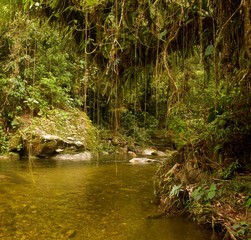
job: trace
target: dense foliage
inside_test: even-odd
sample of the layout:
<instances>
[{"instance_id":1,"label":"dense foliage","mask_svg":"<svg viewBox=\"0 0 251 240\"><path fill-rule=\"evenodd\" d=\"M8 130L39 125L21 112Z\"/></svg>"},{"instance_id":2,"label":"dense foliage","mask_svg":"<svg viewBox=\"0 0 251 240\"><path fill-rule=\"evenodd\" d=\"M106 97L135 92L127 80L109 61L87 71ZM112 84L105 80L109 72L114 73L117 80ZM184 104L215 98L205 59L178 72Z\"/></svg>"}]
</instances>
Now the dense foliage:
<instances>
[{"instance_id":1,"label":"dense foliage","mask_svg":"<svg viewBox=\"0 0 251 240\"><path fill-rule=\"evenodd\" d=\"M77 107L87 112L93 122L111 127L116 135L118 131L124 129L126 133L142 138L145 129L165 129L171 131L177 146L180 147L189 142L193 142L200 138L211 139L216 150L221 148L234 136L243 140L243 145L249 139L250 135L250 3L241 1L186 1L71 1L22 0L13 2L1 1L1 47L0 51L1 69L1 112L2 132L1 137L4 142L6 132L15 128L15 118L23 114L46 115L47 110L53 108L68 108Z\"/></svg>"},{"instance_id":2,"label":"dense foliage","mask_svg":"<svg viewBox=\"0 0 251 240\"><path fill-rule=\"evenodd\" d=\"M2 119L9 128L16 115L33 110L36 115L46 113L46 109L53 107L81 106L97 124L109 123L115 131L131 122L129 132L135 129L152 127L171 128L177 136L177 145L183 145L191 135L191 130L202 131L203 123L216 121L216 115L226 117L243 129L249 125L249 86L248 80L250 76L249 67L250 48L245 30L248 29L248 7L241 1L229 4L229 9L225 9L221 3L215 5L213 1L199 1L182 3L178 1L163 2L105 1L85 1L77 3L69 1L23 1L24 12L21 3L12 6L8 3L2 3L4 23L1 53L4 68L1 82L6 88L2 97L3 106ZM152 116L157 124L150 124L147 116ZM16 90L8 93L9 89Z\"/></svg>"},{"instance_id":3,"label":"dense foliage","mask_svg":"<svg viewBox=\"0 0 251 240\"><path fill-rule=\"evenodd\" d=\"M251 0L222 0L218 1L212 0L165 0L148 1L144 0L82 0L78 1L72 0L1 0L0 8L0 152L8 151L8 139L18 128L19 118L48 117L48 112L59 109L85 111L96 125L113 130L115 138L119 133L129 136L139 143L145 142L160 132L166 136L171 137L178 151L178 161L183 161L185 175L191 165L197 165L199 173L209 171L219 182L203 182L189 192L190 200L186 206L193 213L204 208L207 213L210 205L210 216L221 217L218 210L221 196L228 196L225 181L230 179L238 172L245 174L250 172L251 138L251 61ZM225 224L232 239L244 239L250 226L246 222L235 225L230 221L229 225ZM185 189L173 178L175 185L166 184L159 192L169 190L169 197L176 197ZM241 211L250 208L250 198L245 198L249 191L245 184L245 192L239 189L238 202ZM162 180L168 175L166 164L159 171L159 175ZM241 183L242 179L236 179L236 189L231 184L234 195ZM229 200L229 205L235 204Z\"/></svg>"}]
</instances>

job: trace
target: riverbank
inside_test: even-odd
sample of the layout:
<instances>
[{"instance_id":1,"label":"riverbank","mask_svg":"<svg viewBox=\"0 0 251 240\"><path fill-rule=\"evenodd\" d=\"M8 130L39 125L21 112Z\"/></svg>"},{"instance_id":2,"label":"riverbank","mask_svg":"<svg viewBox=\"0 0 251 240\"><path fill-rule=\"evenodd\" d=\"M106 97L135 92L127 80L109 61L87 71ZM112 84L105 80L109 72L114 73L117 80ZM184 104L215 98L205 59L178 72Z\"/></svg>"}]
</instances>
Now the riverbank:
<instances>
[{"instance_id":1,"label":"riverbank","mask_svg":"<svg viewBox=\"0 0 251 240\"><path fill-rule=\"evenodd\" d=\"M141 155L146 156L146 155L164 157L169 155L173 144L168 136L163 136L163 132L156 132L154 136L154 142L142 131L136 134L146 135L140 139L118 132L115 136L112 130L101 128L94 126L88 116L83 112L77 109L72 109L67 111L60 109L49 110L45 116L33 116L25 115L15 118L15 127L10 131L5 133L5 140L2 144L1 149L4 149L5 155L0 158L12 157L19 158L36 157L41 159L46 158L60 157L64 155L68 156L70 154L74 155L86 152L100 155L119 154L128 154L134 157ZM158 143L156 147L155 143Z\"/></svg>"},{"instance_id":2,"label":"riverbank","mask_svg":"<svg viewBox=\"0 0 251 240\"><path fill-rule=\"evenodd\" d=\"M228 163L225 161L219 163L206 155L202 155L203 149L197 147L200 145L194 146L190 145L183 148L160 165L155 178L155 192L158 200L160 211L170 216L185 215L192 219L198 223L212 229L221 235L223 240L250 240L251 238L251 210L251 174L250 169L241 167L240 160L237 159Z\"/></svg>"},{"instance_id":3,"label":"riverbank","mask_svg":"<svg viewBox=\"0 0 251 240\"><path fill-rule=\"evenodd\" d=\"M249 134L234 133L237 135L228 138L219 151L215 151L215 142L207 139L199 139L195 144L189 143L181 147L176 151L171 151L172 155L166 155L166 160L160 163L154 179L155 193L161 216L163 214L169 216L185 216L203 226L214 231L218 234L225 240L251 240L251 191L250 140ZM127 150L134 147L134 152L139 152L140 147L136 146L125 141L124 144ZM164 141L167 145L165 146L166 152L173 147L172 142L172 136L170 135L168 140ZM160 138L150 143L157 148L163 149L163 146L159 146ZM121 138L117 142L123 145ZM161 133L156 135L161 137Z\"/></svg>"}]
</instances>

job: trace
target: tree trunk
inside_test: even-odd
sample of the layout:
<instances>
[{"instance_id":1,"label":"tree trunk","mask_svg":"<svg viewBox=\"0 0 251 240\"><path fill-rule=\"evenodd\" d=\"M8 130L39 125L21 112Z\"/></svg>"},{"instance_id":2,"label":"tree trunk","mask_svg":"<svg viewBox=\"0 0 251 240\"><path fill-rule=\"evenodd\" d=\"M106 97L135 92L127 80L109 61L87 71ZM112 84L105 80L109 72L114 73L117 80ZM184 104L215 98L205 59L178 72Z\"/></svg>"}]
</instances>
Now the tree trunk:
<instances>
[{"instance_id":1,"label":"tree trunk","mask_svg":"<svg viewBox=\"0 0 251 240\"><path fill-rule=\"evenodd\" d=\"M248 59L251 59L251 13L251 0L244 0L243 4L244 14L245 14L244 21L244 35L245 51L247 55Z\"/></svg>"}]
</instances>

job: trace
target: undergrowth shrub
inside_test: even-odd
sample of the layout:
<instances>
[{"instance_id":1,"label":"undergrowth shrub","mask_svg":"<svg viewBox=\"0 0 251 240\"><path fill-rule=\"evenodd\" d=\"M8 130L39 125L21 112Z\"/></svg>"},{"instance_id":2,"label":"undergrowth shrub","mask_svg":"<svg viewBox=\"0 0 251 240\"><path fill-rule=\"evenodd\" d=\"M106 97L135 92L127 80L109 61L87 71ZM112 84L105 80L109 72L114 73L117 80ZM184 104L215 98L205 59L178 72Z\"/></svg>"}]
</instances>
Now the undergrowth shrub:
<instances>
[{"instance_id":1,"label":"undergrowth shrub","mask_svg":"<svg viewBox=\"0 0 251 240\"><path fill-rule=\"evenodd\" d=\"M131 111L127 111L123 113L122 112L121 121L121 127L123 128L127 135L132 137L136 140L141 142L145 142L149 139L151 135L157 128L158 124L158 120L153 116L147 113L141 112L134 113Z\"/></svg>"},{"instance_id":2,"label":"undergrowth shrub","mask_svg":"<svg viewBox=\"0 0 251 240\"><path fill-rule=\"evenodd\" d=\"M4 153L8 150L8 146L7 135L4 130L3 130L1 126L0 127L0 153Z\"/></svg>"}]
</instances>

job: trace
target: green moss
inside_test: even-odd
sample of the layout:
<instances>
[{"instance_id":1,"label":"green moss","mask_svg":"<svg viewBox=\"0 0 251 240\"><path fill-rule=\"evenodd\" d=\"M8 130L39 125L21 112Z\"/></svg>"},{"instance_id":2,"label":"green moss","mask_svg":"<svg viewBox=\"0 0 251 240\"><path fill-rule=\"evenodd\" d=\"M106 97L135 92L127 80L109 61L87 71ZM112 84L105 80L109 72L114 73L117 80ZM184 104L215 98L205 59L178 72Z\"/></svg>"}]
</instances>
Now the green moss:
<instances>
[{"instance_id":1,"label":"green moss","mask_svg":"<svg viewBox=\"0 0 251 240\"><path fill-rule=\"evenodd\" d=\"M18 130L21 134L23 139L30 141L35 135L33 134L37 131L41 131L47 134L55 135L65 140L68 138L72 138L83 143L86 150L94 151L97 147L96 130L92 123L86 114L77 109L73 109L66 111L59 109L55 109L48 111L47 115L42 117L27 118L22 118L23 123L21 128ZM17 135L12 138L17 140ZM17 142L16 140L12 142Z\"/></svg>"}]
</instances>

